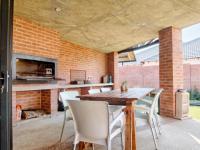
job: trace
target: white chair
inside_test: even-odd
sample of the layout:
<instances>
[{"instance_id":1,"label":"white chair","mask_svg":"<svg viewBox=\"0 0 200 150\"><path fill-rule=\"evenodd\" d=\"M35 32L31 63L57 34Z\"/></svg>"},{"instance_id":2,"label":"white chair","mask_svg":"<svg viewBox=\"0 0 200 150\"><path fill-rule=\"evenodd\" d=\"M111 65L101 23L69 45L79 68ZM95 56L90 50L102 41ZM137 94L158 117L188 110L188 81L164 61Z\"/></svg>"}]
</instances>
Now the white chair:
<instances>
[{"instance_id":1,"label":"white chair","mask_svg":"<svg viewBox=\"0 0 200 150\"><path fill-rule=\"evenodd\" d=\"M102 93L103 92L107 92L111 91L111 88L105 87L104 87L100 89Z\"/></svg>"},{"instance_id":2,"label":"white chair","mask_svg":"<svg viewBox=\"0 0 200 150\"><path fill-rule=\"evenodd\" d=\"M120 120L124 117L124 113L120 113L112 122L110 121L109 116L108 103L103 101L89 101L83 100L85 101L68 101L69 106L74 120L75 128L75 129L74 150L76 149L76 146L80 141L85 142L96 144L103 145L107 147L107 150L111 150L111 142L114 137L121 133L121 137L123 129L120 127L122 126L114 128L116 124L117 123L122 121Z\"/></svg>"},{"instance_id":3,"label":"white chair","mask_svg":"<svg viewBox=\"0 0 200 150\"><path fill-rule=\"evenodd\" d=\"M87 91L89 92L87 93L92 94L96 94L101 92L100 89L91 89Z\"/></svg>"},{"instance_id":4,"label":"white chair","mask_svg":"<svg viewBox=\"0 0 200 150\"><path fill-rule=\"evenodd\" d=\"M159 134L161 134L160 125L160 121L158 115L158 103L161 92L162 94L163 89L154 89L156 90L152 91L150 96L146 96L143 98L138 100L136 104L136 107L141 108L142 104L144 106L149 105L147 106L151 106L154 99L157 94L159 94L158 99L156 103L154 111L154 115L156 122L156 124L158 128Z\"/></svg>"},{"instance_id":5,"label":"white chair","mask_svg":"<svg viewBox=\"0 0 200 150\"><path fill-rule=\"evenodd\" d=\"M61 142L65 126L66 121L68 121L73 120L71 114L69 110L68 102L66 101L71 100L80 100L80 99L76 97L80 95L78 91L62 91L64 92L60 92L59 95L59 100L63 103L64 109L64 119L62 128L60 138L60 142Z\"/></svg>"},{"instance_id":6,"label":"white chair","mask_svg":"<svg viewBox=\"0 0 200 150\"><path fill-rule=\"evenodd\" d=\"M156 136L158 139L158 135L156 129L156 123L158 128L160 134L161 133L160 130L159 123L157 115L156 108L160 95L163 90L164 89L159 89L155 94L156 95L152 98L146 99L141 99L137 101L142 101L142 104L137 104L135 105L136 113L135 112L136 118L144 119L148 121L147 122L151 130L152 135L156 150L157 149L158 149L157 143L156 140ZM155 118L156 122L155 124L154 120Z\"/></svg>"}]
</instances>

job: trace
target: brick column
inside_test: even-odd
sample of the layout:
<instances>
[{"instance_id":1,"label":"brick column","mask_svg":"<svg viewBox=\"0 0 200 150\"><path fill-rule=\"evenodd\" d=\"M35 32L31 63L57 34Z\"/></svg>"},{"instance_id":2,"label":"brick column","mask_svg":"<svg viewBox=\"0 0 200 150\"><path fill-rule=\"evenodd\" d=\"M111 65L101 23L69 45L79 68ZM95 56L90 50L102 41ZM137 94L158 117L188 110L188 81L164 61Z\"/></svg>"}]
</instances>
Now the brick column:
<instances>
[{"instance_id":1,"label":"brick column","mask_svg":"<svg viewBox=\"0 0 200 150\"><path fill-rule=\"evenodd\" d=\"M170 117L174 117L175 115L175 93L178 89L183 88L183 58L182 49L181 34L181 30L173 27L168 27L159 31L159 37L160 47L159 45L160 50L159 63L160 87L165 89L161 96L160 103L160 111L161 115L167 116Z\"/></svg>"},{"instance_id":2,"label":"brick column","mask_svg":"<svg viewBox=\"0 0 200 150\"><path fill-rule=\"evenodd\" d=\"M58 90L56 89L51 89L49 90L41 90L41 109L45 110L48 113L53 114L53 113L57 112L58 106Z\"/></svg>"},{"instance_id":3,"label":"brick column","mask_svg":"<svg viewBox=\"0 0 200 150\"><path fill-rule=\"evenodd\" d=\"M116 52L112 52L108 54L108 74L112 76L114 85L113 88L115 89L119 88L119 75L118 60L118 53Z\"/></svg>"}]
</instances>

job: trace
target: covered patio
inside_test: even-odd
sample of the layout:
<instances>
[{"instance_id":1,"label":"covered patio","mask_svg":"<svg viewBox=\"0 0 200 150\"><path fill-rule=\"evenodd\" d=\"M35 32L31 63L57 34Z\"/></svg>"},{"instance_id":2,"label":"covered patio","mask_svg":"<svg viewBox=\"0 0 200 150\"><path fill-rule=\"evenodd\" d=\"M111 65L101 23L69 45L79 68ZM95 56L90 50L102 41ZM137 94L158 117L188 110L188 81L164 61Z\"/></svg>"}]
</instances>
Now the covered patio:
<instances>
[{"instance_id":1,"label":"covered patio","mask_svg":"<svg viewBox=\"0 0 200 150\"><path fill-rule=\"evenodd\" d=\"M199 149L200 143L200 122L192 119L187 116L185 120L181 120L173 119L177 116L176 102L177 104L176 93L179 89L183 89L183 58L181 29L200 22L200 2L197 0L174 0L164 1L160 0L150 1L146 1L142 0L138 1L129 0L123 1L105 0L101 1L61 0L57 0L53 1L49 0L15 0L14 6L13 23L12 74L12 109L13 135L13 150L44 150L48 149L53 150L72 149L74 137L74 121L68 121L65 127L64 136L60 144L59 138L62 127L64 112L58 111L60 107L60 93L63 91L74 91L78 92L80 96L88 94L89 90L94 89L108 88L116 91L121 88L121 83L119 79L119 53L125 53L132 52L135 47L141 47L146 43L159 41L159 88L164 89L159 100L159 117L161 120L161 127L162 133L159 138L158 145L158 150L178 150ZM125 150L148 150L155 149L149 129L141 120L136 119L136 133L135 130L134 105L136 100L143 98L142 94L139 96L133 92L136 96L130 98L130 95L126 95L126 99L118 94L118 103L115 101L118 105L123 103L126 109L124 109L126 121L125 126L131 128L126 128ZM41 117L30 119L29 111L39 111L45 115ZM112 149L121 149L119 136L112 142ZM105 148L96 144L94 148L100 150ZM146 95L155 90L155 87L138 87L141 88L153 88ZM132 85L126 93L137 87ZM123 98L128 101L123 102ZM182 101L180 105L185 105Z\"/></svg>"},{"instance_id":2,"label":"covered patio","mask_svg":"<svg viewBox=\"0 0 200 150\"><path fill-rule=\"evenodd\" d=\"M159 63L160 87L165 89L165 92L162 94L160 107L161 109L161 115L172 117L175 115L175 92L179 89L183 89L183 69L182 64L183 58L182 54L181 33L182 28L199 22L198 1L169 1L165 2L158 0L153 2L135 1L118 2L110 1L95 2L65 1L46 1L38 3L37 1L16 0L14 7L13 53L17 53L39 57L49 58L56 60L57 68L56 78L64 79L68 85L71 81L71 70L83 70L87 72L86 78L91 80L94 83L100 83L102 76L108 74L112 76L113 80L113 88L116 89L120 87L119 79L118 58L118 52L135 46L155 38L159 38L160 48L160 61ZM13 92L14 107L16 103L15 99L19 92ZM51 108L53 112L56 111L56 101ZM14 91L22 85L13 85ZM81 94L86 94L83 89ZM28 85L31 91L32 85ZM23 88L18 91L22 92ZM15 75L12 79L16 79ZM15 114L15 109L12 113ZM22 94L28 94L28 92Z\"/></svg>"}]
</instances>

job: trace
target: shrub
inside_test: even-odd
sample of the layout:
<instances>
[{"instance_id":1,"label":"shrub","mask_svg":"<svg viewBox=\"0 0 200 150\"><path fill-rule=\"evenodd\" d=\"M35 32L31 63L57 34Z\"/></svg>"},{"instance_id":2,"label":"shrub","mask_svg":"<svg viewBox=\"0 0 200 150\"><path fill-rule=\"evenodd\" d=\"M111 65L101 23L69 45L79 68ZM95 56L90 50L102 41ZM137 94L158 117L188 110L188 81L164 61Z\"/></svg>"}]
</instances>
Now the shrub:
<instances>
[{"instance_id":1,"label":"shrub","mask_svg":"<svg viewBox=\"0 0 200 150\"><path fill-rule=\"evenodd\" d=\"M192 89L191 88L188 92L190 93L190 100L199 100L200 102L200 93L198 89L196 88Z\"/></svg>"}]
</instances>

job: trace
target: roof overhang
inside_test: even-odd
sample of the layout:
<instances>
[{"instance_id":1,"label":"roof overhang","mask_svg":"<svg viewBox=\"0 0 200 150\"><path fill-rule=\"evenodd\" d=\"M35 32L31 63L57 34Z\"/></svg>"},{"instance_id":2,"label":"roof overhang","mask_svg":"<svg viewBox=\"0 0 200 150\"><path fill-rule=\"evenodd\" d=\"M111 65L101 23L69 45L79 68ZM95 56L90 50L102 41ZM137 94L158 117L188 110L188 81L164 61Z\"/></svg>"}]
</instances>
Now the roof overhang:
<instances>
[{"instance_id":1,"label":"roof overhang","mask_svg":"<svg viewBox=\"0 0 200 150\"><path fill-rule=\"evenodd\" d=\"M129 62L136 61L136 57L135 56L134 51L132 51L128 52L120 53L119 56L118 62Z\"/></svg>"}]
</instances>

